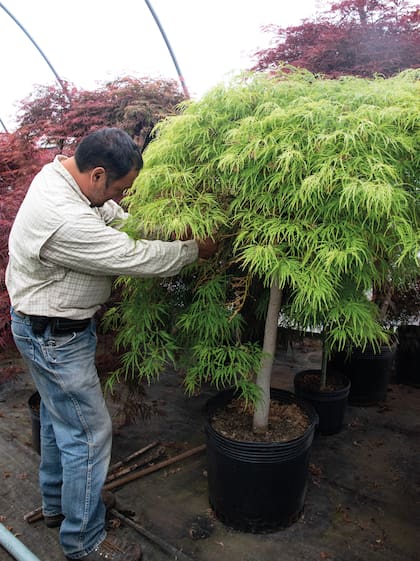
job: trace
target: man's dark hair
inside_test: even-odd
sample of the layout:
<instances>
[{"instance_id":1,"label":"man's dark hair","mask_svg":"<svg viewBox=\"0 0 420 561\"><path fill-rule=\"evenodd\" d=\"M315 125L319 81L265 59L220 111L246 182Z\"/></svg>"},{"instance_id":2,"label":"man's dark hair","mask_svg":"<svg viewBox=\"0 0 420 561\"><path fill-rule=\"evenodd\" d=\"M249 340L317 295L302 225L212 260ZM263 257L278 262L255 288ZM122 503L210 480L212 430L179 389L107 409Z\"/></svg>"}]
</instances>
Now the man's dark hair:
<instances>
[{"instance_id":1,"label":"man's dark hair","mask_svg":"<svg viewBox=\"0 0 420 561\"><path fill-rule=\"evenodd\" d=\"M110 127L97 130L89 134L81 140L76 150L74 155L77 166L80 172L88 171L96 167L103 167L107 174L107 183L115 181L125 176L132 170L140 171L143 166L143 162L140 149L130 136L124 131L117 128Z\"/></svg>"}]
</instances>

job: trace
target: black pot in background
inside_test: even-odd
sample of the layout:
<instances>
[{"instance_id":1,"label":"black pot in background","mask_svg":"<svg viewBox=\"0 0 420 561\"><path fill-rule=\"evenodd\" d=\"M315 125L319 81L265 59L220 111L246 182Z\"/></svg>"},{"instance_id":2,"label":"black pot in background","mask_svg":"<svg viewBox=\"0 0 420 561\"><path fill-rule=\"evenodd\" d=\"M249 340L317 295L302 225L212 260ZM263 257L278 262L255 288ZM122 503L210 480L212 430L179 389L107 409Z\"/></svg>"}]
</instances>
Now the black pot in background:
<instances>
[{"instance_id":1,"label":"black pot in background","mask_svg":"<svg viewBox=\"0 0 420 561\"><path fill-rule=\"evenodd\" d=\"M397 337L398 341L395 360L395 372L397 382L414 386L420 387L420 325L403 325L398 327L397 332Z\"/></svg>"},{"instance_id":2,"label":"black pot in background","mask_svg":"<svg viewBox=\"0 0 420 561\"><path fill-rule=\"evenodd\" d=\"M37 391L31 395L28 401L28 405L31 417L32 433L32 446L35 451L40 455L40 401L41 401L39 393Z\"/></svg>"},{"instance_id":3,"label":"black pot in background","mask_svg":"<svg viewBox=\"0 0 420 561\"><path fill-rule=\"evenodd\" d=\"M339 371L349 378L351 386L348 398L349 403L353 405L361 405L365 406L374 405L386 399L388 386L391 376L394 364L396 345L389 346L382 346L378 352L368 346L365 350L355 349L349 354L345 351L341 352L334 355L329 363L330 367Z\"/></svg>"},{"instance_id":4,"label":"black pot in background","mask_svg":"<svg viewBox=\"0 0 420 561\"><path fill-rule=\"evenodd\" d=\"M350 381L345 375L338 372L329 371L328 376L334 383L337 389L332 390L321 391L310 384L311 379L320 380L321 372L319 369L311 369L298 372L294 378L294 386L295 394L300 398L309 401L315 409L319 417L318 432L328 436L339 432L342 428L348 400L351 385Z\"/></svg>"},{"instance_id":5,"label":"black pot in background","mask_svg":"<svg viewBox=\"0 0 420 561\"><path fill-rule=\"evenodd\" d=\"M302 436L289 442L245 442L232 440L215 431L211 423L211 418L214 411L227 405L234 398L234 392L229 390L222 392L208 401L206 407L205 431L207 442L207 465L209 502L215 514L224 524L237 530L255 533L270 532L289 526L297 520L303 511L306 494L310 455L317 418L317 414L309 403L300 400L291 392L271 389L271 398L283 403L296 403L305 411L310 421L310 425Z\"/></svg>"}]
</instances>

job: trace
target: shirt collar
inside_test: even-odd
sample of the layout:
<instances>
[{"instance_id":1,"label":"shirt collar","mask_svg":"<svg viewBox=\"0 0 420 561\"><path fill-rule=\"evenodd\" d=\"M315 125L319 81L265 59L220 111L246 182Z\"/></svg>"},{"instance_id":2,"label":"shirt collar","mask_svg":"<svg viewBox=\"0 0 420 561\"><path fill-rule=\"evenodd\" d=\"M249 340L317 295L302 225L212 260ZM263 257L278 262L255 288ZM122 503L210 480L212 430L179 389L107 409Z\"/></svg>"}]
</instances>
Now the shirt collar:
<instances>
[{"instance_id":1,"label":"shirt collar","mask_svg":"<svg viewBox=\"0 0 420 561\"><path fill-rule=\"evenodd\" d=\"M90 202L88 198L84 195L79 186L73 177L68 171L61 163L65 160L69 158L64 155L58 155L54 157L53 165L54 169L63 177L72 189L76 192L78 196L90 206Z\"/></svg>"}]
</instances>

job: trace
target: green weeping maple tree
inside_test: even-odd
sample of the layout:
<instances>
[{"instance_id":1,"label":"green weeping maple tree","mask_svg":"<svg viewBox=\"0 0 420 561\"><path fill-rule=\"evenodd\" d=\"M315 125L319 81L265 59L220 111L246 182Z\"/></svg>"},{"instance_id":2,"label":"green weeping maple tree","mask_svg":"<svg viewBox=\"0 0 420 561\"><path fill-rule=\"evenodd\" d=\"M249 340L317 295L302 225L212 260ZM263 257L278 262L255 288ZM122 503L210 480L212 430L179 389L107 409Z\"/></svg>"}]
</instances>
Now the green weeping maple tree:
<instances>
[{"instance_id":1,"label":"green weeping maple tree","mask_svg":"<svg viewBox=\"0 0 420 561\"><path fill-rule=\"evenodd\" d=\"M255 405L254 431L264 430L268 417L270 379L280 308L283 300L291 318L304 327L322 326L327 352L349 345L381 344L388 338L378 319L376 306L365 295L374 283L378 287L388 279L392 267L403 279L405 271L418 267L416 256L419 245L420 80L418 72L408 71L394 78L369 80L351 77L339 80L323 79L291 67L278 70L274 75L247 75L227 86L216 87L199 101L186 103L182 114L158 124L157 137L145 152L145 166L125 200L131 215L127 230L133 237L184 235L190 228L195 239L213 236L221 242L218 254L208 262L191 265L174 279L120 279L123 296L121 304L108 312L107 320L117 333L117 344L125 350L122 367L107 381L110 387L121 376L154 380L170 361L182 372L185 389L192 394L203 384L237 388L244 399Z\"/></svg>"}]
</instances>

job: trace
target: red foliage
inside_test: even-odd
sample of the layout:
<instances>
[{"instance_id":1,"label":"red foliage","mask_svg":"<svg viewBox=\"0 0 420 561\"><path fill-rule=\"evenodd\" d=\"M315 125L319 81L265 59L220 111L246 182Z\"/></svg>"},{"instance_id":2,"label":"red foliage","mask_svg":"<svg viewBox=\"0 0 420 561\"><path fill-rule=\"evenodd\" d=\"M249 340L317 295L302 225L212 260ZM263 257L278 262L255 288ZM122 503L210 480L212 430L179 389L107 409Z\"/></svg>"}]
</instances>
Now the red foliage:
<instances>
[{"instance_id":1,"label":"red foliage","mask_svg":"<svg viewBox=\"0 0 420 561\"><path fill-rule=\"evenodd\" d=\"M12 344L10 329L10 303L4 280L4 275L8 260L8 237L17 211L33 178L43 165L54 158L57 153L71 154L78 140L93 130L106 126L118 126L128 131L142 147L154 125L162 118L176 111L176 106L184 99L175 81L167 80L138 79L125 77L106 84L93 91L80 90L73 86L66 85L71 101L58 86L39 86L31 96L21 102L18 118L18 129L12 133L0 133L0 348L4 348Z\"/></svg>"},{"instance_id":2,"label":"red foliage","mask_svg":"<svg viewBox=\"0 0 420 561\"><path fill-rule=\"evenodd\" d=\"M0 133L0 140L0 347L5 347L12 343L10 331L10 320L9 315L10 303L4 281L4 276L8 258L8 236L16 213L26 193L28 187L33 177L42 166L45 161L45 151L40 151L23 131L19 130L13 133Z\"/></svg>"},{"instance_id":3,"label":"red foliage","mask_svg":"<svg viewBox=\"0 0 420 561\"><path fill-rule=\"evenodd\" d=\"M24 129L31 138L35 137L46 146L57 145L62 153L70 152L77 141L93 130L106 126L117 126L123 128L141 144L153 126L162 118L174 112L177 105L184 99L175 80L153 80L148 78L136 79L129 76L107 83L93 91L79 90L66 84L71 98L70 103L62 91L55 86L40 87L29 97L21 103L21 115L18 121L20 129Z\"/></svg>"},{"instance_id":4,"label":"red foliage","mask_svg":"<svg viewBox=\"0 0 420 561\"><path fill-rule=\"evenodd\" d=\"M266 32L272 33L274 46L254 53L257 61L253 69L260 71L272 69L283 63L307 69L312 72L334 77L341 75L355 75L368 77L378 73L388 77L404 69L420 67L420 9L401 1L397 2L388 0L345 0L338 3L330 3L330 9L317 17L315 21L304 21L301 25L284 28L274 25L265 28Z\"/></svg>"}]
</instances>

